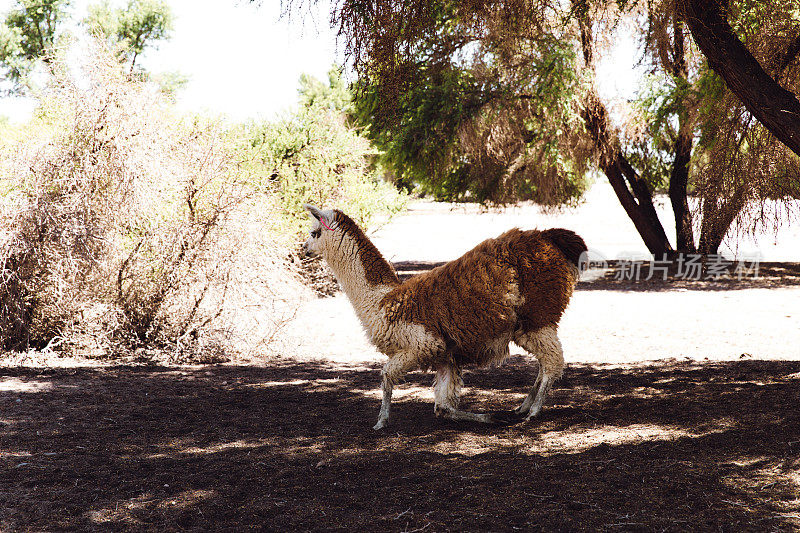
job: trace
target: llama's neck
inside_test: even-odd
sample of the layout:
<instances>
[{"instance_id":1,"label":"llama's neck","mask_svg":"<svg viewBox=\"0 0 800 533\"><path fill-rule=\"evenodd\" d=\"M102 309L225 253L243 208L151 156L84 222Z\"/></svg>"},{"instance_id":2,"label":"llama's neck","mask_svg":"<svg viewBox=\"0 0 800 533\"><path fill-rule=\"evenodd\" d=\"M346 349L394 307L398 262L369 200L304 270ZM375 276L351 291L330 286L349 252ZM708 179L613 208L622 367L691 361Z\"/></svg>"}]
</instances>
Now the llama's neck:
<instances>
[{"instance_id":1,"label":"llama's neck","mask_svg":"<svg viewBox=\"0 0 800 533\"><path fill-rule=\"evenodd\" d=\"M392 286L384 284L369 284L362 262L356 257L326 257L327 262L337 279L343 291L347 296L362 323L366 324L372 321L371 317L379 313L379 305L384 296L391 290Z\"/></svg>"},{"instance_id":2,"label":"llama's neck","mask_svg":"<svg viewBox=\"0 0 800 533\"><path fill-rule=\"evenodd\" d=\"M363 325L369 328L380 314L380 303L384 296L400 283L391 265L381 255L374 246L355 224L348 220L352 226L340 223L340 227L335 234L329 236L330 240L324 251L326 261L334 273L343 290L348 297Z\"/></svg>"}]
</instances>

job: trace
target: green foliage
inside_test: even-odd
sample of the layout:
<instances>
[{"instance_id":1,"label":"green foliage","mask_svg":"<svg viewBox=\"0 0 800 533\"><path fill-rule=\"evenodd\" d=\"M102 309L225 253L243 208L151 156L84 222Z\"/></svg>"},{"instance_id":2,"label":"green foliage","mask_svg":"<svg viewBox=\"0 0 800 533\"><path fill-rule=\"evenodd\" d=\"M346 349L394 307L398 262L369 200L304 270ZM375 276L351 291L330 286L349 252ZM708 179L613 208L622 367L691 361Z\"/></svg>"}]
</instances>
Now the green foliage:
<instances>
[{"instance_id":1,"label":"green foliage","mask_svg":"<svg viewBox=\"0 0 800 533\"><path fill-rule=\"evenodd\" d=\"M18 86L32 70L38 59L49 60L49 55L60 33L60 29L70 0L18 0L15 7L9 12L3 25L0 29L0 63L6 70L8 78Z\"/></svg>"},{"instance_id":2,"label":"green foliage","mask_svg":"<svg viewBox=\"0 0 800 533\"><path fill-rule=\"evenodd\" d=\"M478 110L479 91L474 79L468 72L456 68L434 72L422 66L417 69L416 83L400 94L394 110L391 114L385 112L383 99L376 84L361 80L358 89L360 96L357 102L355 117L358 123L365 127L365 135L383 151L382 159L396 174L399 183L407 188L418 183L424 192L433 194L437 199L456 199L469 190L468 163L460 154L456 131L460 125L471 118ZM470 94L475 100L474 104L468 100Z\"/></svg>"},{"instance_id":3,"label":"green foliage","mask_svg":"<svg viewBox=\"0 0 800 533\"><path fill-rule=\"evenodd\" d=\"M785 151L772 135L768 134L730 91L723 80L696 51L686 50L688 66L683 76L675 76L668 73L675 66L668 64L645 80L634 104L636 112L635 121L642 126L643 135L628 142L629 158L654 189L664 189L668 185L679 121L685 125L694 141L690 168L689 191L696 194L708 205L723 205L734 199L729 211L741 210L747 202L765 198L798 197L795 177L798 158ZM729 14L729 20L738 35L766 68L784 70L772 74L790 81L797 79L797 64L792 55L792 35L796 35L800 25L795 11L786 11L780 2L736 2ZM670 58L662 52L657 56L662 62ZM779 21L778 13L786 19Z\"/></svg>"},{"instance_id":4,"label":"green foliage","mask_svg":"<svg viewBox=\"0 0 800 533\"><path fill-rule=\"evenodd\" d=\"M644 81L633 104L636 122L641 128L641 135L629 137L626 154L631 164L637 169L652 191L665 192L669 184L675 140L678 128L678 115L685 112L684 105L687 88L679 79L658 72L650 75Z\"/></svg>"},{"instance_id":5,"label":"green foliage","mask_svg":"<svg viewBox=\"0 0 800 533\"><path fill-rule=\"evenodd\" d=\"M248 163L253 182L259 189L274 193L275 200L279 205L278 211L287 214L280 222L283 234L296 239L306 231L308 223L303 204L310 203L343 209L360 224L365 225L376 215L395 213L405 205L406 197L382 179L374 164L376 154L370 143L348 124L345 112L351 100L337 71L332 70L327 85L309 76L301 77L300 97L301 107L294 113L273 122L257 123L240 128L236 133L240 143L240 158Z\"/></svg>"},{"instance_id":6,"label":"green foliage","mask_svg":"<svg viewBox=\"0 0 800 533\"><path fill-rule=\"evenodd\" d=\"M573 46L552 35L543 35L508 47L509 42L491 37L478 40L472 36L472 19L461 13L457 3L426 4L424 14L430 25L398 30L391 43L380 43L381 47L399 50L391 67L381 67L377 57L356 84L355 118L369 139L382 151L382 162L395 173L399 185L408 189L415 187L442 200L472 200L501 203L519 200L531 200L550 205L574 202L586 188L585 174L590 152L574 136L581 127L577 111L584 80L577 67ZM501 30L513 33L513 24Z\"/></svg>"},{"instance_id":7,"label":"green foliage","mask_svg":"<svg viewBox=\"0 0 800 533\"><path fill-rule=\"evenodd\" d=\"M130 61L130 67L132 72L137 59L147 48L156 46L156 42L168 39L173 28L173 16L169 6L164 0L130 0L125 8L113 8L107 0L101 3L90 7L88 16L85 21L91 32L101 36L118 49L121 56L125 61Z\"/></svg>"},{"instance_id":8,"label":"green foliage","mask_svg":"<svg viewBox=\"0 0 800 533\"><path fill-rule=\"evenodd\" d=\"M64 29L71 0L17 0L15 7L10 11L0 29L0 66L5 70L6 78L15 85L7 91L24 92L30 75L34 70L38 60L49 64L53 61L56 45L69 35ZM146 49L154 47L158 42L169 38L172 27L172 14L168 4L161 0L130 0L125 8L113 8L107 0L89 8L89 17L84 21L91 32L104 38L118 54L120 60L129 63L129 72L134 73L137 59ZM161 74L158 80L165 94L170 95L185 84L185 78L176 73ZM139 77L146 78L147 74L138 69Z\"/></svg>"},{"instance_id":9,"label":"green foliage","mask_svg":"<svg viewBox=\"0 0 800 533\"><path fill-rule=\"evenodd\" d=\"M306 109L314 107L322 108L345 113L350 112L352 105L352 96L339 68L334 66L328 71L328 83L326 84L313 76L306 74L300 76L298 95L300 105Z\"/></svg>"}]
</instances>

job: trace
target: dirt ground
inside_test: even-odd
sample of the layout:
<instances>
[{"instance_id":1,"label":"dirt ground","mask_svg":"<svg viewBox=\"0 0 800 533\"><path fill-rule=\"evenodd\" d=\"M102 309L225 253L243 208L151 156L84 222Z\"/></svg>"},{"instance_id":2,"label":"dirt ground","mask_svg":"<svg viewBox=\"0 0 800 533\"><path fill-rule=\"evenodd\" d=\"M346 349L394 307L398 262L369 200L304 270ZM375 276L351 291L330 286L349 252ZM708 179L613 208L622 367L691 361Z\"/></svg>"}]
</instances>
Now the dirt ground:
<instances>
[{"instance_id":1,"label":"dirt ground","mask_svg":"<svg viewBox=\"0 0 800 533\"><path fill-rule=\"evenodd\" d=\"M800 361L745 361L704 363L674 362L632 366L572 365L538 421L509 427L490 427L437 420L427 398L431 376L415 372L401 388L388 432L371 430L377 411L378 366L352 367L310 362L288 362L267 367L142 368L6 370L0 384L2 468L0 528L5 531L122 530L181 531L235 531L258 528L280 531L336 529L350 531L538 530L571 531L788 531L800 529ZM518 358L499 368L468 373L464 405L477 410L512 408L535 374L535 364Z\"/></svg>"},{"instance_id":2,"label":"dirt ground","mask_svg":"<svg viewBox=\"0 0 800 533\"><path fill-rule=\"evenodd\" d=\"M537 421L504 427L445 421L433 417L431 374L413 373L397 388L389 428L373 432L379 404L378 382L382 357L367 345L344 296L309 301L299 310L290 352L259 363L169 367L101 364L69 360L7 359L0 371L0 531L140 530L157 531L324 530L361 531L800 531L800 278L800 254L782 244L771 248L758 280L635 283L615 280L613 268L603 277L581 281L559 330L569 364ZM458 239L403 245L408 235L433 225L412 213L381 229L383 244L396 243L391 255L404 275L427 268L464 248L486 228L505 225L507 214L470 215L457 221ZM537 371L537 363L514 348L515 355L502 367L465 372L464 408L476 411L511 409L521 402ZM625 239L603 242L597 224L588 229L607 257L636 243ZM559 225L563 213L540 225Z\"/></svg>"}]
</instances>

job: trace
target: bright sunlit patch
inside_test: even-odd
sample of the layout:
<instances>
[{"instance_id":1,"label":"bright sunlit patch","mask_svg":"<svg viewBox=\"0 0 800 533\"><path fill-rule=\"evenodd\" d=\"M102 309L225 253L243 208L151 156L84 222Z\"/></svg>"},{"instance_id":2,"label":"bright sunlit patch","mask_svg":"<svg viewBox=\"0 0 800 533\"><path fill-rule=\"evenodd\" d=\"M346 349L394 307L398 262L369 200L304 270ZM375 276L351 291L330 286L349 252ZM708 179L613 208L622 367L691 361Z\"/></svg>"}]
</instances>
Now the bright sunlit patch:
<instances>
[{"instance_id":1,"label":"bright sunlit patch","mask_svg":"<svg viewBox=\"0 0 800 533\"><path fill-rule=\"evenodd\" d=\"M304 380L300 379L283 381L269 381L245 385L246 387L255 388L286 387L284 386L302 386L311 385L322 390L325 390L341 381L337 378L326 379Z\"/></svg>"},{"instance_id":2,"label":"bright sunlit patch","mask_svg":"<svg viewBox=\"0 0 800 533\"><path fill-rule=\"evenodd\" d=\"M29 452L8 452L0 451L0 459L21 458L28 457L32 457L32 454Z\"/></svg>"},{"instance_id":3,"label":"bright sunlit patch","mask_svg":"<svg viewBox=\"0 0 800 533\"><path fill-rule=\"evenodd\" d=\"M580 453L602 444L606 444L615 446L646 441L670 441L684 437L697 437L698 435L681 429L645 424L633 424L626 426L617 426L605 425L600 427L547 433L542 435L530 451L536 453Z\"/></svg>"},{"instance_id":4,"label":"bright sunlit patch","mask_svg":"<svg viewBox=\"0 0 800 533\"><path fill-rule=\"evenodd\" d=\"M53 389L53 383L50 381L24 381L18 378L12 377L5 378L0 378L0 392L9 392L32 393L47 391Z\"/></svg>"},{"instance_id":5,"label":"bright sunlit patch","mask_svg":"<svg viewBox=\"0 0 800 533\"><path fill-rule=\"evenodd\" d=\"M394 400L403 399L412 399L433 402L434 399L433 390L428 386L423 387L402 385L402 386L394 388L392 395ZM382 397L382 391L377 387L376 389L365 391L362 394L367 397L380 400ZM430 410L433 410L432 405Z\"/></svg>"},{"instance_id":6,"label":"bright sunlit patch","mask_svg":"<svg viewBox=\"0 0 800 533\"><path fill-rule=\"evenodd\" d=\"M309 380L304 380L296 379L298 380L282 381L274 381L262 382L254 384L249 384L245 386L255 388L264 388L273 387L288 386L307 385L313 382Z\"/></svg>"},{"instance_id":7,"label":"bright sunlit patch","mask_svg":"<svg viewBox=\"0 0 800 533\"><path fill-rule=\"evenodd\" d=\"M460 434L447 441L438 443L433 446L436 452L444 454L456 454L468 456L472 456L493 451L495 451L511 444L508 439L497 436L478 436L470 434Z\"/></svg>"},{"instance_id":8,"label":"bright sunlit patch","mask_svg":"<svg viewBox=\"0 0 800 533\"><path fill-rule=\"evenodd\" d=\"M160 501L157 505L158 508L166 510L173 510L185 508L211 498L217 494L215 491L203 490L192 490L188 491L184 491L170 498L166 498Z\"/></svg>"},{"instance_id":9,"label":"bright sunlit patch","mask_svg":"<svg viewBox=\"0 0 800 533\"><path fill-rule=\"evenodd\" d=\"M146 456L152 459L160 458L172 457L178 454L203 455L217 453L233 449L251 449L263 446L263 442L249 442L241 440L236 441L220 443L204 447L192 446L183 447L177 444L167 445L168 451L163 451Z\"/></svg>"},{"instance_id":10,"label":"bright sunlit patch","mask_svg":"<svg viewBox=\"0 0 800 533\"><path fill-rule=\"evenodd\" d=\"M786 520L796 528L800 526L800 467L790 464L785 461L775 461L768 457L744 457L730 462L742 469L723 479L723 483L731 488L731 495L738 495L744 492L748 497L732 496L732 503L743 506L750 505L751 500L768 501L771 509L780 517Z\"/></svg>"},{"instance_id":11,"label":"bright sunlit patch","mask_svg":"<svg viewBox=\"0 0 800 533\"><path fill-rule=\"evenodd\" d=\"M665 390L653 388L654 387L635 387L631 392L630 396L636 398L646 399L661 395L668 394Z\"/></svg>"},{"instance_id":12,"label":"bright sunlit patch","mask_svg":"<svg viewBox=\"0 0 800 533\"><path fill-rule=\"evenodd\" d=\"M263 443L259 442L248 442L239 440L231 442L221 443L212 446L204 447L198 447L194 446L186 448L180 451L179 453L199 455L215 453L232 449L248 449L263 446Z\"/></svg>"},{"instance_id":13,"label":"bright sunlit patch","mask_svg":"<svg viewBox=\"0 0 800 533\"><path fill-rule=\"evenodd\" d=\"M563 453L581 453L602 444L615 446L635 443L639 444L645 441L670 441L682 438L697 438L709 433L698 433L670 427L642 424L634 424L626 426L607 426L546 432L533 438L523 435L511 437L500 435L493 436L464 434L455 436L446 442L437 443L434 447L437 452L445 454L457 454L471 456L505 448L514 449L516 453L545 456Z\"/></svg>"}]
</instances>

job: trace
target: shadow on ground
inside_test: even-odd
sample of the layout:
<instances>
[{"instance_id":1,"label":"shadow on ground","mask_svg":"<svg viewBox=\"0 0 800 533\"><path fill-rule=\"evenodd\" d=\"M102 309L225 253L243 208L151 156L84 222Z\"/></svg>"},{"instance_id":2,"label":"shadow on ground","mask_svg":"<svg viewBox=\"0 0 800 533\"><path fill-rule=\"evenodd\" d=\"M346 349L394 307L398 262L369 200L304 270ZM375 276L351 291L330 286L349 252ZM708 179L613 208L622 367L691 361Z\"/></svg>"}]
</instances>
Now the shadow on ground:
<instances>
[{"instance_id":1,"label":"shadow on ground","mask_svg":"<svg viewBox=\"0 0 800 533\"><path fill-rule=\"evenodd\" d=\"M0 377L1 437L0 529L5 530L235 530L258 527L280 530L474 530L745 531L790 530L800 527L800 362L747 361L699 364L675 362L633 367L570 366L538 422L508 427L488 427L436 420L430 403L418 395L430 385L431 375L413 373L401 390L388 431L377 433L371 429L379 405L374 395L379 375L377 368L346 368L318 363L285 363L266 368L221 366L192 369L134 368L56 371L4 370ZM467 374L466 406L476 410L510 408L520 399L537 365L517 357L504 367Z\"/></svg>"}]
</instances>

